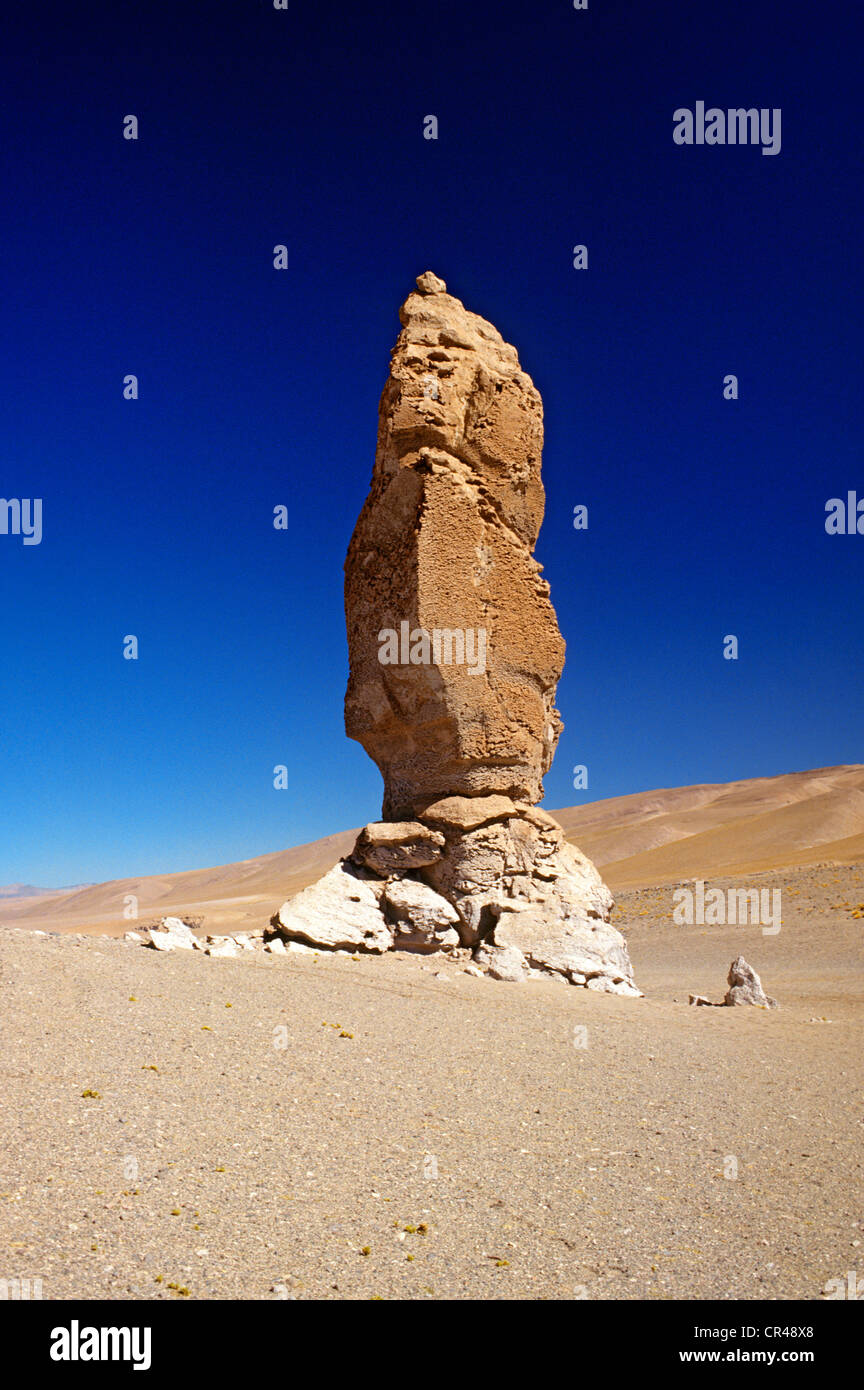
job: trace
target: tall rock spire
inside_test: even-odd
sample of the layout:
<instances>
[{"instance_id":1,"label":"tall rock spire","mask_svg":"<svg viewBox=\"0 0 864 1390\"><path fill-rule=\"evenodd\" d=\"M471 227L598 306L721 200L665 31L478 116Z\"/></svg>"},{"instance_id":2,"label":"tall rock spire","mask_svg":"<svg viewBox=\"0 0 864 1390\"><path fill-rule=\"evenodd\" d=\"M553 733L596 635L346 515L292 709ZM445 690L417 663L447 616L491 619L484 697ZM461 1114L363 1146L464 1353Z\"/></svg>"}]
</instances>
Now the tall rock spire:
<instances>
[{"instance_id":1,"label":"tall rock spire","mask_svg":"<svg viewBox=\"0 0 864 1390\"><path fill-rule=\"evenodd\" d=\"M413 815L439 796L500 793L533 803L538 800L562 725L553 701L564 658L564 645L534 551L545 505L540 470L543 435L541 398L511 347L491 324L466 309L431 272L424 273L400 310L401 327L380 404L378 442L371 488L347 552L345 593L351 671L346 699L346 729L378 764L385 782L384 819ZM399 643L388 650L382 632L396 634Z\"/></svg>"},{"instance_id":2,"label":"tall rock spire","mask_svg":"<svg viewBox=\"0 0 864 1390\"><path fill-rule=\"evenodd\" d=\"M469 311L427 270L400 310L401 327L380 404L377 450L371 486L348 549L345 590L350 670L345 706L346 730L375 760L384 778L383 820L366 825L349 857L281 908L271 923L280 936L336 949L462 952L498 979L518 980L532 974L552 975L597 990L638 996L624 937L610 924L612 897L593 864L567 842L560 824L536 806L562 725L554 702L565 646L533 551L543 516L541 399L515 352L492 325Z\"/></svg>"}]
</instances>

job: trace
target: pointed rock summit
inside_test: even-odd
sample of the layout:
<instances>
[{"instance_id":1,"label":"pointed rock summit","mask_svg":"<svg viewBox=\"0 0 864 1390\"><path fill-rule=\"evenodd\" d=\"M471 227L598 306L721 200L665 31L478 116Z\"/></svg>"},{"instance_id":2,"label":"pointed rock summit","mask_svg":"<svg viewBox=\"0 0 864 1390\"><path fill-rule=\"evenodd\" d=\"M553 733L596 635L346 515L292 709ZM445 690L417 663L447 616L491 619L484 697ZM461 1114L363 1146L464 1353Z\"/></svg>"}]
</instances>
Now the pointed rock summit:
<instances>
[{"instance_id":1,"label":"pointed rock summit","mask_svg":"<svg viewBox=\"0 0 864 1390\"><path fill-rule=\"evenodd\" d=\"M439 277L426 270L400 310L401 325L379 409L378 442L370 490L351 539L344 571L350 672L345 704L346 730L376 762L384 781L382 821L366 825L348 861L279 910L271 926L283 937L329 945L348 939L359 949L472 950L477 964L497 978L513 980L535 973L552 973L593 989L637 995L624 937L608 923L613 899L593 864L567 843L558 822L536 807L562 726L554 695L564 662L564 643L534 549L544 512L542 399L510 346L490 323L465 308ZM340 894L344 895L344 931L338 920Z\"/></svg>"}]
</instances>

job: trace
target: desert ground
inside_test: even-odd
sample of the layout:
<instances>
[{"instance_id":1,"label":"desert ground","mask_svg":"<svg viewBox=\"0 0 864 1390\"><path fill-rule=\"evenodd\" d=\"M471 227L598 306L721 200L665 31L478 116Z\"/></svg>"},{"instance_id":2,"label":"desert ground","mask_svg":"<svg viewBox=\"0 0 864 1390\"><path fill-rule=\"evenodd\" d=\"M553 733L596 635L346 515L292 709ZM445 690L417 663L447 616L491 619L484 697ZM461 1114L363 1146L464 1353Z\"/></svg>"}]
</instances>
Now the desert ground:
<instances>
[{"instance_id":1,"label":"desert ground","mask_svg":"<svg viewBox=\"0 0 864 1390\"><path fill-rule=\"evenodd\" d=\"M827 1281L864 1269L862 925L864 921L864 767L846 767L731 784L653 792L556 813L576 843L595 859L617 895L613 920L627 936L643 1000L597 994L546 979L510 984L466 974L467 958L243 953L237 960L155 951L123 941L123 893L139 894L142 916L193 909L212 933L262 925L275 906L350 848L352 832L234 867L104 885L50 898L7 900L0 907L0 986L2 1001L0 1233L6 1278L42 1278L44 1298L244 1299L820 1299ZM780 887L783 925L775 935L753 926L674 925L672 891L695 876L715 887ZM742 953L780 1008L690 1008L690 992L722 1001L730 961Z\"/></svg>"}]
</instances>

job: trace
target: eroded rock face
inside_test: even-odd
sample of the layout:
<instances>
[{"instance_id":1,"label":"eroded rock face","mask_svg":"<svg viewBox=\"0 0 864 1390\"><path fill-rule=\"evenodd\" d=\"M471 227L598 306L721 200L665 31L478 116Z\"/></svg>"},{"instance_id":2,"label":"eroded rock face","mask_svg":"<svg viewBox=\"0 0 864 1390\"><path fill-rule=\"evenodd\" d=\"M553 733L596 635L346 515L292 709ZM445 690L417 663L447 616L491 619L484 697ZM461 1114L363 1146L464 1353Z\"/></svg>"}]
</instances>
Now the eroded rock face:
<instances>
[{"instance_id":1,"label":"eroded rock face","mask_svg":"<svg viewBox=\"0 0 864 1390\"><path fill-rule=\"evenodd\" d=\"M380 894L350 861L341 861L316 883L303 890L281 907L270 923L282 938L301 941L331 949L351 949L378 952L386 951L393 945L393 932L388 926L379 907Z\"/></svg>"},{"instance_id":2,"label":"eroded rock face","mask_svg":"<svg viewBox=\"0 0 864 1390\"><path fill-rule=\"evenodd\" d=\"M460 946L460 937L456 927L460 916L446 899L422 881L405 877L393 879L387 885L381 897L382 910L394 929L394 949L426 951L454 948Z\"/></svg>"},{"instance_id":3,"label":"eroded rock face","mask_svg":"<svg viewBox=\"0 0 864 1390\"><path fill-rule=\"evenodd\" d=\"M624 937L609 923L613 900L594 865L568 843L560 824L536 806L562 725L553 701L565 650L547 588L532 554L545 507L541 480L542 410L540 396L497 330L446 292L443 281L426 271L400 311L402 326L381 400L377 450L370 492L357 523L346 561L345 595L350 664L345 710L346 730L375 760L384 778L383 820L364 827L349 858L280 909L272 924L280 939L327 948L446 950L475 958L471 968L511 982L547 974L594 990L637 995Z\"/></svg>"},{"instance_id":4,"label":"eroded rock face","mask_svg":"<svg viewBox=\"0 0 864 1390\"><path fill-rule=\"evenodd\" d=\"M457 831L469 831L488 823L517 814L516 804L508 797L499 795L472 797L452 796L435 801L423 809L423 817L429 824Z\"/></svg>"},{"instance_id":5,"label":"eroded rock face","mask_svg":"<svg viewBox=\"0 0 864 1390\"><path fill-rule=\"evenodd\" d=\"M498 946L488 943L482 943L474 953L475 964L483 967L492 978L508 982L520 982L529 976L529 966L527 960L517 948L510 946Z\"/></svg>"},{"instance_id":6,"label":"eroded rock face","mask_svg":"<svg viewBox=\"0 0 864 1390\"><path fill-rule=\"evenodd\" d=\"M402 326L380 404L378 442L372 484L349 547L345 587L350 666L345 712L347 734L360 742L379 767L385 782L384 820L412 819L430 802L454 794L473 796L497 793L536 803L562 726L553 698L563 664L564 643L533 551L545 507L540 468L543 435L541 399L515 353L493 326L467 309L428 271L400 310ZM381 662L382 632L396 635L396 661ZM433 647L438 632L438 652L425 661L422 633Z\"/></svg>"},{"instance_id":7,"label":"eroded rock face","mask_svg":"<svg viewBox=\"0 0 864 1390\"><path fill-rule=\"evenodd\" d=\"M354 862L365 866L382 875L407 871L433 863L440 858L445 841L444 835L416 821L387 823L383 822L370 823L360 832L351 855Z\"/></svg>"}]
</instances>

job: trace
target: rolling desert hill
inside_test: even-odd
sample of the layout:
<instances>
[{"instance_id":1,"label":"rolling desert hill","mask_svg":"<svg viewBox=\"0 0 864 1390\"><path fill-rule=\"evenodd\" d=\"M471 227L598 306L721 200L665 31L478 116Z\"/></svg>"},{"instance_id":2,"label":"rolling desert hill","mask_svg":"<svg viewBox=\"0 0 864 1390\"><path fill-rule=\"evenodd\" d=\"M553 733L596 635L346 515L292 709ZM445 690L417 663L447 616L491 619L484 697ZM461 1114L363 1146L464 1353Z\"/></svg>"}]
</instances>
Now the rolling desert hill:
<instances>
[{"instance_id":1,"label":"rolling desert hill","mask_svg":"<svg viewBox=\"0 0 864 1390\"><path fill-rule=\"evenodd\" d=\"M727 783L655 790L554 811L570 838L596 863L613 890L827 862L847 864L864 860L864 765L847 765ZM130 878L37 897L5 898L0 906L0 925L46 930L119 934L136 924L123 915L128 895L135 895L141 922L170 913L200 916L211 933L231 932L262 925L283 901L314 881L352 847L357 831L352 829L303 845L232 864L172 874Z\"/></svg>"},{"instance_id":2,"label":"rolling desert hill","mask_svg":"<svg viewBox=\"0 0 864 1390\"><path fill-rule=\"evenodd\" d=\"M686 878L748 873L825 861L848 863L864 858L864 765L848 765L771 777L647 792L553 812L569 836L598 865L612 888L671 882Z\"/></svg>"}]
</instances>

